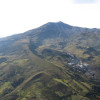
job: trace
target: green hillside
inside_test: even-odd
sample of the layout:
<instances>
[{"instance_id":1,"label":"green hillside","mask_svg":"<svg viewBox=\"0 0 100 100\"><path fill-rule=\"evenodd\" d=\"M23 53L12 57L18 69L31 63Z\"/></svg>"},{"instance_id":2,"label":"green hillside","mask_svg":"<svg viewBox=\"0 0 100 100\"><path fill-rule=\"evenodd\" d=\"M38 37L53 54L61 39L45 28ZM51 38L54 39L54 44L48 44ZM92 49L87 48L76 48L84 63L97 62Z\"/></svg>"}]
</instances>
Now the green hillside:
<instances>
[{"instance_id":1,"label":"green hillside","mask_svg":"<svg viewBox=\"0 0 100 100\"><path fill-rule=\"evenodd\" d=\"M100 69L100 30L98 29L91 29L76 27L71 26L61 22L57 22L59 23L48 23L40 27L26 32L22 34L15 35L0 39L0 100L99 100L100 98L100 73L99 75Z\"/></svg>"}]
</instances>

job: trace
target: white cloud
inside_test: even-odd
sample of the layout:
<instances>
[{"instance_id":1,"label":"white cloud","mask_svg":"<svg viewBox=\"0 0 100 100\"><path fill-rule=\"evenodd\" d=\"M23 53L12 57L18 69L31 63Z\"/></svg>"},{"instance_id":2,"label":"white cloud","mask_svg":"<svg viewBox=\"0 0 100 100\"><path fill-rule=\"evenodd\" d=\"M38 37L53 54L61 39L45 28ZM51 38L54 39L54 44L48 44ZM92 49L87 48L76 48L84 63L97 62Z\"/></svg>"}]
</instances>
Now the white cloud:
<instances>
[{"instance_id":1,"label":"white cloud","mask_svg":"<svg viewBox=\"0 0 100 100\"><path fill-rule=\"evenodd\" d=\"M83 4L88 4L97 3L99 1L97 0L73 0L74 3Z\"/></svg>"},{"instance_id":2,"label":"white cloud","mask_svg":"<svg viewBox=\"0 0 100 100\"><path fill-rule=\"evenodd\" d=\"M39 26L46 23L47 22L54 21L54 22L58 21L62 21L69 24L77 26L88 27L95 27L100 28L100 22L99 24L100 16L99 12L100 6L100 4L93 4L89 5L89 4L84 5L76 4L73 3L73 0L0 0L0 37L10 35L14 33L20 33Z\"/></svg>"}]
</instances>

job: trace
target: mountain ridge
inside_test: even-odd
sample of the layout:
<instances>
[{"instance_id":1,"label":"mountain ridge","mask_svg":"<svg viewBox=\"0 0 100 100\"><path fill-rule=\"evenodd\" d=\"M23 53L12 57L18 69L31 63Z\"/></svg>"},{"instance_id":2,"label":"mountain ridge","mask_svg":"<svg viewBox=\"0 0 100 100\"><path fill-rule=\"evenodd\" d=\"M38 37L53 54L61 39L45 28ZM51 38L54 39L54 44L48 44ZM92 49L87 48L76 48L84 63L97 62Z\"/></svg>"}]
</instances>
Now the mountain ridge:
<instances>
[{"instance_id":1,"label":"mountain ridge","mask_svg":"<svg viewBox=\"0 0 100 100\"><path fill-rule=\"evenodd\" d=\"M98 29L91 29L76 27L71 26L62 22L57 22L59 23L48 23L37 28L23 33L24 34L19 34L0 39L0 99L3 100L75 100L75 98L78 100L99 100L100 98L100 91L99 93L100 85L100 73L100 53L99 55L100 49L100 30Z\"/></svg>"},{"instance_id":2,"label":"mountain ridge","mask_svg":"<svg viewBox=\"0 0 100 100\"><path fill-rule=\"evenodd\" d=\"M99 32L100 28L90 28L86 27L74 26L67 24L61 21L57 21L59 22L48 22L45 24L33 29L31 29L25 32L16 34L8 36L1 38L0 37L0 41L1 39L5 39L5 38L14 36L23 34L24 33L24 34L28 32L29 34L32 30L33 31L46 26L47 28L48 25L52 25L50 26L55 25L64 25L70 27L75 27L77 29L78 28L87 29L94 30L98 30Z\"/></svg>"}]
</instances>

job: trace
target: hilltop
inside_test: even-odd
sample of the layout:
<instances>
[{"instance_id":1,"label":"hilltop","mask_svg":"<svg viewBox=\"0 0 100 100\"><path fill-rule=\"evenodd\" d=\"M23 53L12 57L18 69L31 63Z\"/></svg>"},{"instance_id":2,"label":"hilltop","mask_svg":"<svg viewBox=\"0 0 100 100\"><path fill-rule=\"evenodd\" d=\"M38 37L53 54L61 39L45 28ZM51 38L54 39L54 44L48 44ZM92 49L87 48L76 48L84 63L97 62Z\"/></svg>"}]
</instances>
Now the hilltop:
<instances>
[{"instance_id":1,"label":"hilltop","mask_svg":"<svg viewBox=\"0 0 100 100\"><path fill-rule=\"evenodd\" d=\"M0 100L77 100L99 100L100 98L100 44L100 29L92 28L94 29L84 28L69 25L65 23L61 22L53 23L55 22L50 22L35 29L30 30L21 34L19 34L0 39Z\"/></svg>"}]
</instances>

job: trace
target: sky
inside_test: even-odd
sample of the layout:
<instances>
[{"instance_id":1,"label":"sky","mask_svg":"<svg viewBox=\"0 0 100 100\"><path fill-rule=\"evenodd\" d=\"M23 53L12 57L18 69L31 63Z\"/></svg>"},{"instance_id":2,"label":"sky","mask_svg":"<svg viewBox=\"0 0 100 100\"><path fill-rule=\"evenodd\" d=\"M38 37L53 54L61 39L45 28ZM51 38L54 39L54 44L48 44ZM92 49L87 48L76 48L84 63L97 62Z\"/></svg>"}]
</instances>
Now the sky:
<instances>
[{"instance_id":1,"label":"sky","mask_svg":"<svg viewBox=\"0 0 100 100\"><path fill-rule=\"evenodd\" d=\"M65 23L70 25L83 27L94 28L100 28L100 0L0 0L0 37L3 37L8 36L13 34L22 33L28 30L33 29L42 25L48 22L56 22L61 21Z\"/></svg>"}]
</instances>

